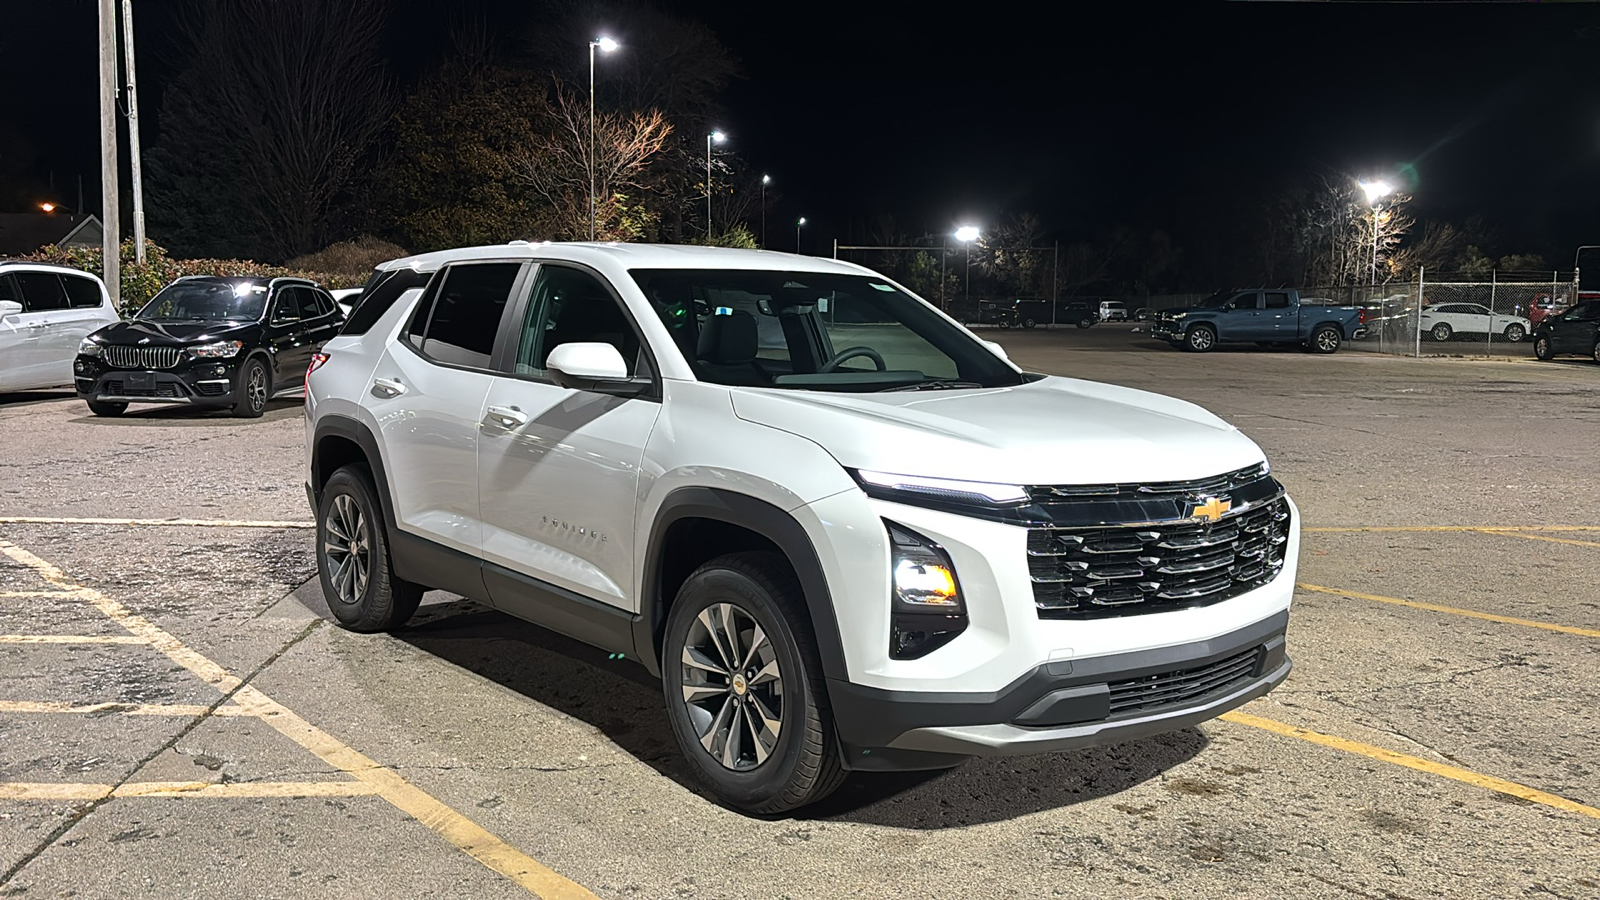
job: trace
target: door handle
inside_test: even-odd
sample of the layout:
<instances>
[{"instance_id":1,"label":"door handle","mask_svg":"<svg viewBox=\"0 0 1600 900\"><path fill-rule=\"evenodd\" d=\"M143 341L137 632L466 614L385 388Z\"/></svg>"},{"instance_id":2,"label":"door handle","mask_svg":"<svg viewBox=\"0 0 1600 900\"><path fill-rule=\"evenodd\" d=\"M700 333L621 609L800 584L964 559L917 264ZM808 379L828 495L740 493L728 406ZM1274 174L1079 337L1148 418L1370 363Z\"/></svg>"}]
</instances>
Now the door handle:
<instances>
[{"instance_id":1,"label":"door handle","mask_svg":"<svg viewBox=\"0 0 1600 900\"><path fill-rule=\"evenodd\" d=\"M383 378L375 378L370 393L379 398L386 399L396 397L405 393L407 389L403 383L395 379Z\"/></svg>"},{"instance_id":2,"label":"door handle","mask_svg":"<svg viewBox=\"0 0 1600 900\"><path fill-rule=\"evenodd\" d=\"M508 429L518 428L528 423L530 417L515 406L508 407L502 406L488 406L484 419L485 423Z\"/></svg>"}]
</instances>

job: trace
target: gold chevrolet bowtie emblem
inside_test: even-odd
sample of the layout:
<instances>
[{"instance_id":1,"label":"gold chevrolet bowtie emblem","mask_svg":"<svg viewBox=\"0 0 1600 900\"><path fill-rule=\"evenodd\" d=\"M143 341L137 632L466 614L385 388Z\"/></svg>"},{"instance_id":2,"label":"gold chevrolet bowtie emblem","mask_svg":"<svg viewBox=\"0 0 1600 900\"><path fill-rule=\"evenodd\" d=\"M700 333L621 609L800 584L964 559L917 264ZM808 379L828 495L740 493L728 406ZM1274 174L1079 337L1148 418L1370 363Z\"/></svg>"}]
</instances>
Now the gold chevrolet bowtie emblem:
<instances>
[{"instance_id":1,"label":"gold chevrolet bowtie emblem","mask_svg":"<svg viewBox=\"0 0 1600 900\"><path fill-rule=\"evenodd\" d=\"M1231 509L1231 500L1210 496L1194 503L1189 514L1191 518L1202 519L1213 522L1218 520Z\"/></svg>"}]
</instances>

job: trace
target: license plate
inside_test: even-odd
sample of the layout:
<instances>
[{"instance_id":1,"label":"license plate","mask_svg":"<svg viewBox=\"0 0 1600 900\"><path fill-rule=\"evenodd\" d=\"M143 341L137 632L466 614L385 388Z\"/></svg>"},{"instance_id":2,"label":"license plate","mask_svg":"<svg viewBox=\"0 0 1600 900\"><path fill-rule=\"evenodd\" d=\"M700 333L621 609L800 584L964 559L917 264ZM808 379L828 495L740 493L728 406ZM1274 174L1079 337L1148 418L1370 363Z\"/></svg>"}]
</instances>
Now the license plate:
<instances>
[{"instance_id":1,"label":"license plate","mask_svg":"<svg viewBox=\"0 0 1600 900\"><path fill-rule=\"evenodd\" d=\"M153 390L156 386L156 375L152 372L129 372L126 376L126 384L129 389L140 390Z\"/></svg>"}]
</instances>

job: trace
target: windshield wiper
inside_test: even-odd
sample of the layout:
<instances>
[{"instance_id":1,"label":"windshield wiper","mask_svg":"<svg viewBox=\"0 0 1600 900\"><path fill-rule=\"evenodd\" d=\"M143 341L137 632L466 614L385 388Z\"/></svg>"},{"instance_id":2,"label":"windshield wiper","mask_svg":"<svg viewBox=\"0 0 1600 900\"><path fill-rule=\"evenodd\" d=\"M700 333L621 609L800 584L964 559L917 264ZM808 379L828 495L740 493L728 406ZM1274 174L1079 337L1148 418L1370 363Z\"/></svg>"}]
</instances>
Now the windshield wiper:
<instances>
[{"instance_id":1,"label":"windshield wiper","mask_svg":"<svg viewBox=\"0 0 1600 900\"><path fill-rule=\"evenodd\" d=\"M985 385L976 382L956 380L931 380L910 384L886 388L879 392L892 392L949 389L960 389L981 388Z\"/></svg>"}]
</instances>

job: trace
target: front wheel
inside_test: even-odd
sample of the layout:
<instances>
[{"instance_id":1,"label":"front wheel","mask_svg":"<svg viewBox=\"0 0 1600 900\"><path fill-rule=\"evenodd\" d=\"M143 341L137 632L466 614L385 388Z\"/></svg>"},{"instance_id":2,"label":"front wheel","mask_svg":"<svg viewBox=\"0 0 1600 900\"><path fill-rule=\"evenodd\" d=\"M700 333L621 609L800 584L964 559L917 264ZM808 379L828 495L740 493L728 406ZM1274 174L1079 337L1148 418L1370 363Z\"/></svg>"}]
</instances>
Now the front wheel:
<instances>
[{"instance_id":1,"label":"front wheel","mask_svg":"<svg viewBox=\"0 0 1600 900\"><path fill-rule=\"evenodd\" d=\"M1432 339L1437 342L1445 342L1450 340L1453 334L1453 330L1449 324L1441 322L1433 326L1430 332Z\"/></svg>"},{"instance_id":2,"label":"front wheel","mask_svg":"<svg viewBox=\"0 0 1600 900\"><path fill-rule=\"evenodd\" d=\"M1504 335L1505 339L1509 342L1516 343L1522 341L1526 336L1526 330L1524 326L1519 323L1512 323L1505 328Z\"/></svg>"},{"instance_id":3,"label":"front wheel","mask_svg":"<svg viewBox=\"0 0 1600 900\"><path fill-rule=\"evenodd\" d=\"M1185 335L1184 345L1187 350L1194 352L1208 352L1216 345L1216 333L1210 326L1198 325L1190 328Z\"/></svg>"},{"instance_id":4,"label":"front wheel","mask_svg":"<svg viewBox=\"0 0 1600 900\"><path fill-rule=\"evenodd\" d=\"M1081 329L1089 329L1094 323L1094 319L1088 317L1084 317L1077 321L1076 326Z\"/></svg>"},{"instance_id":5,"label":"front wheel","mask_svg":"<svg viewBox=\"0 0 1600 900\"><path fill-rule=\"evenodd\" d=\"M237 417L253 418L263 415L270 392L270 382L266 366L259 357L251 357L241 366L234 391L235 396L232 414Z\"/></svg>"},{"instance_id":6,"label":"front wheel","mask_svg":"<svg viewBox=\"0 0 1600 900\"><path fill-rule=\"evenodd\" d=\"M749 552L724 555L701 566L684 582L669 613L662 646L662 680L669 721L679 746L699 780L724 804L754 814L777 814L817 801L835 790L844 777L817 651L800 587L785 559L776 553Z\"/></svg>"},{"instance_id":7,"label":"front wheel","mask_svg":"<svg viewBox=\"0 0 1600 900\"><path fill-rule=\"evenodd\" d=\"M365 467L349 464L335 471L323 487L318 507L316 556L320 583L330 611L341 626L356 632L384 632L402 626L415 612L425 589L397 577L391 569L391 555L381 509Z\"/></svg>"},{"instance_id":8,"label":"front wheel","mask_svg":"<svg viewBox=\"0 0 1600 900\"><path fill-rule=\"evenodd\" d=\"M119 417L126 411L128 404L124 402L107 402L91 400L86 400L87 406L93 415L101 417Z\"/></svg>"},{"instance_id":9,"label":"front wheel","mask_svg":"<svg viewBox=\"0 0 1600 900\"><path fill-rule=\"evenodd\" d=\"M1308 347L1313 353L1328 354L1336 352L1340 348L1342 341L1342 335L1337 327L1330 325L1323 325L1314 330L1308 342Z\"/></svg>"},{"instance_id":10,"label":"front wheel","mask_svg":"<svg viewBox=\"0 0 1600 900\"><path fill-rule=\"evenodd\" d=\"M1547 335L1537 335L1534 341L1533 349L1535 357L1540 360L1547 361L1553 359L1554 355L1553 346Z\"/></svg>"}]
</instances>

